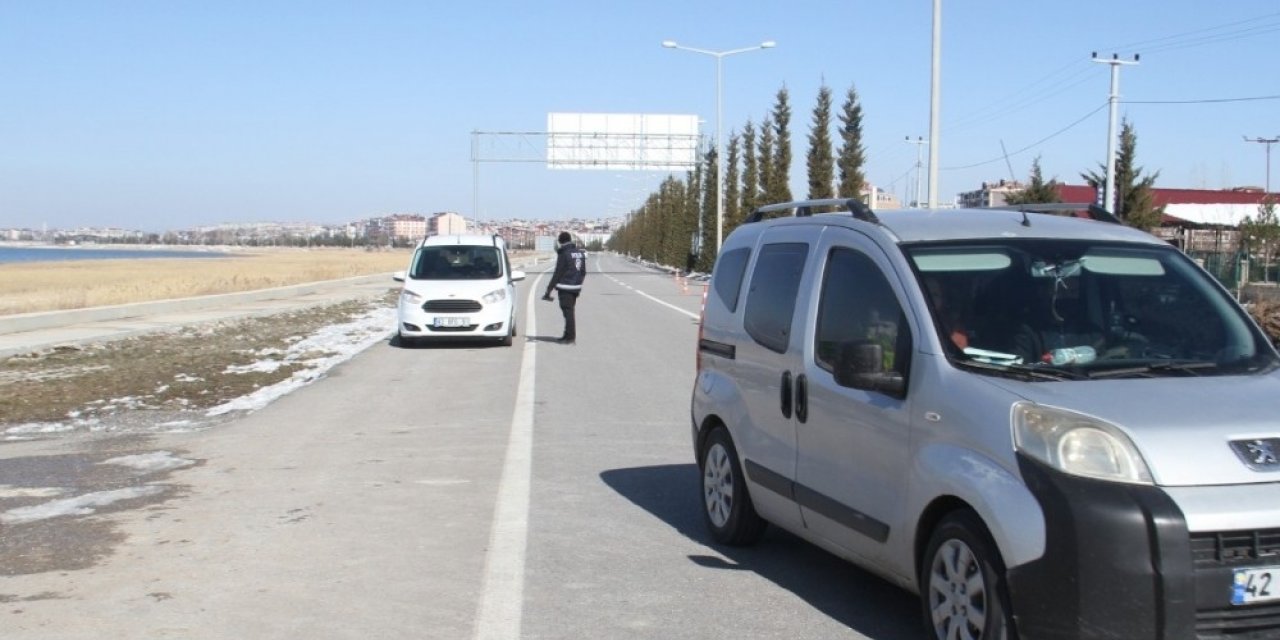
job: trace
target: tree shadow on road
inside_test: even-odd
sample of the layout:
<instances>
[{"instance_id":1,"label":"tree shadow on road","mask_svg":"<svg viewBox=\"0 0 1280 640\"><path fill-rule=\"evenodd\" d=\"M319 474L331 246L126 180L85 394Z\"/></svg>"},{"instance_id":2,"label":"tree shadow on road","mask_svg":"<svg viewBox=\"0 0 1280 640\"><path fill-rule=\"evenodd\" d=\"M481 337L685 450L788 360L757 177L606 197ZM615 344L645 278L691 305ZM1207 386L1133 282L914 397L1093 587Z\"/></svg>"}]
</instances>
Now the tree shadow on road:
<instances>
[{"instance_id":1,"label":"tree shadow on road","mask_svg":"<svg viewBox=\"0 0 1280 640\"><path fill-rule=\"evenodd\" d=\"M796 595L820 611L864 636L877 640L893 640L922 637L919 602L913 595L776 527L770 527L762 540L754 547L732 547L714 543L705 528L699 497L700 476L695 464L675 464L607 470L600 477L610 488L692 540L714 550L715 554L689 556L690 561L707 568L752 571Z\"/></svg>"}]
</instances>

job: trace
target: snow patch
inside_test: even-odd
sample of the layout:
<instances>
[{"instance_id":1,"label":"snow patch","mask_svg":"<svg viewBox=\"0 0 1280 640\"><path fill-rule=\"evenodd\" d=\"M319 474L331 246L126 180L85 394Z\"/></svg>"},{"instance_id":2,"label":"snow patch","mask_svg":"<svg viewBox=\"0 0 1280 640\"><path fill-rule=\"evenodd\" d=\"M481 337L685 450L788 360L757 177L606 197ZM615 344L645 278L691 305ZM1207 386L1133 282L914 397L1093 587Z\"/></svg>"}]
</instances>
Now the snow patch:
<instances>
[{"instance_id":1,"label":"snow patch","mask_svg":"<svg viewBox=\"0 0 1280 640\"><path fill-rule=\"evenodd\" d=\"M45 498L57 496L64 493L63 488L53 487L16 487L9 485L0 485L0 498Z\"/></svg>"},{"instance_id":2,"label":"snow patch","mask_svg":"<svg viewBox=\"0 0 1280 640\"><path fill-rule=\"evenodd\" d=\"M177 457L169 451L156 451L151 453L117 457L106 460L100 464L111 464L123 466L147 473L167 471L188 466L196 463L192 460Z\"/></svg>"},{"instance_id":3,"label":"snow patch","mask_svg":"<svg viewBox=\"0 0 1280 640\"><path fill-rule=\"evenodd\" d=\"M90 493L72 498L48 502L38 505L15 508L0 514L0 524L10 525L28 523L63 516L88 515L95 513L97 508L102 508L121 501L158 495L166 490L162 486L144 486L132 488Z\"/></svg>"},{"instance_id":4,"label":"snow patch","mask_svg":"<svg viewBox=\"0 0 1280 640\"><path fill-rule=\"evenodd\" d=\"M213 407L206 411L206 416L217 416L236 411L251 411L263 408L271 402L323 376L329 369L350 359L355 355L386 338L389 326L395 326L396 308L378 308L347 323L325 327L310 336L293 343L285 352L282 361L264 361L256 364L264 366L263 362L307 365L294 373L291 377L275 384L261 388L250 394ZM317 352L325 352L331 355L317 358L312 356Z\"/></svg>"}]
</instances>

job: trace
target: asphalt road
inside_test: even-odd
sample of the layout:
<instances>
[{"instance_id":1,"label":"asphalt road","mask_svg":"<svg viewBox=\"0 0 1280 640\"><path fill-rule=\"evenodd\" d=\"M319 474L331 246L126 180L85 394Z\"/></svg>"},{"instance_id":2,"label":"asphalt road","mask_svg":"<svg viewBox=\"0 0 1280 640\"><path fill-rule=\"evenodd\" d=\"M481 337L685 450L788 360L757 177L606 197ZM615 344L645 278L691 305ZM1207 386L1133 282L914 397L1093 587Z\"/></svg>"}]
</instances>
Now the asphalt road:
<instances>
[{"instance_id":1,"label":"asphalt road","mask_svg":"<svg viewBox=\"0 0 1280 640\"><path fill-rule=\"evenodd\" d=\"M917 599L787 534L774 530L749 550L713 545L702 528L698 479L689 437L689 396L693 375L700 282L683 289L675 278L608 256L595 257L578 309L578 343L556 345L562 324L557 305L537 300L547 277L534 269L521 287L521 336L511 348L474 345L400 347L388 340L340 366L324 379L238 421L205 431L122 442L17 444L0 451L0 490L13 490L19 474L1 470L73 457L89 467L113 455L165 451L195 464L115 481L164 488L158 494L118 503L87 516L63 516L34 524L0 524L0 539L26 539L29 558L0 574L0 636L18 638L439 638L443 639L712 638L922 638ZM26 475L22 490L39 492L38 481Z\"/></svg>"}]
</instances>

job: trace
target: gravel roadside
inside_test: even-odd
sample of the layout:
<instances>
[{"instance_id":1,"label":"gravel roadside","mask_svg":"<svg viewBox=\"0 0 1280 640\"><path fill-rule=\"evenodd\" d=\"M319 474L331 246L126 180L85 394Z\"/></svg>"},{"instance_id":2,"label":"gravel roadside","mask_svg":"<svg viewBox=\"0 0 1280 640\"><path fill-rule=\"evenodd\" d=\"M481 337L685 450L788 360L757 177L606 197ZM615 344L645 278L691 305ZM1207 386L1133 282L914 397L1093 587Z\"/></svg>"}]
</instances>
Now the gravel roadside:
<instances>
[{"instance_id":1,"label":"gravel roadside","mask_svg":"<svg viewBox=\"0 0 1280 640\"><path fill-rule=\"evenodd\" d=\"M390 289L385 296L371 300L357 300L271 315L197 325L110 342L47 350L0 359L0 446L7 442L63 437L74 434L145 433L203 428L218 422L235 411L217 409L268 388L306 375L335 352L322 341L307 339L317 333L393 307L396 292ZM385 326L390 333L395 320Z\"/></svg>"}]
</instances>

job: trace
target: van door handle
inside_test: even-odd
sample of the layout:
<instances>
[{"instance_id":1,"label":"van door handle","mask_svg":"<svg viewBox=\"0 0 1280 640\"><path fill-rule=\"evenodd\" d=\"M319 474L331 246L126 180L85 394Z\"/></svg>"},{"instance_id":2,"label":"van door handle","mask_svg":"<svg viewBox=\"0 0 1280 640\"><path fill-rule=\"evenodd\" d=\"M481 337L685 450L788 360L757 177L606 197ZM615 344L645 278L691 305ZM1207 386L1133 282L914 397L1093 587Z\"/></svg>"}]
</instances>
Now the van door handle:
<instances>
[{"instance_id":1,"label":"van door handle","mask_svg":"<svg viewBox=\"0 0 1280 640\"><path fill-rule=\"evenodd\" d=\"M807 422L807 375L801 374L795 378L795 412L798 422L803 423Z\"/></svg>"},{"instance_id":2,"label":"van door handle","mask_svg":"<svg viewBox=\"0 0 1280 640\"><path fill-rule=\"evenodd\" d=\"M782 373L781 388L781 410L784 417L790 419L792 415L793 400L792 397L792 376L790 371L786 371Z\"/></svg>"}]
</instances>

